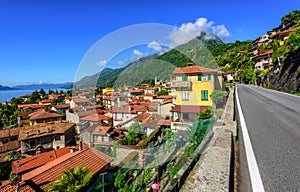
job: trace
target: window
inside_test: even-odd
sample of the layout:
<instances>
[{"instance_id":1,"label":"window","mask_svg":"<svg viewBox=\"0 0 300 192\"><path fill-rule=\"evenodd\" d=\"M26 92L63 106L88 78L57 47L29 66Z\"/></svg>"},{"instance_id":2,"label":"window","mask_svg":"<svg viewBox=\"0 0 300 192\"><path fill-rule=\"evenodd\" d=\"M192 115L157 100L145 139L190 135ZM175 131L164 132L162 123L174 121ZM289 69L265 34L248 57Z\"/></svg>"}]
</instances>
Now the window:
<instances>
[{"instance_id":1,"label":"window","mask_svg":"<svg viewBox=\"0 0 300 192\"><path fill-rule=\"evenodd\" d=\"M210 82L211 78L211 74L208 74L208 79Z\"/></svg>"},{"instance_id":2,"label":"window","mask_svg":"<svg viewBox=\"0 0 300 192\"><path fill-rule=\"evenodd\" d=\"M182 96L183 100L188 100L188 91L182 91Z\"/></svg>"},{"instance_id":3,"label":"window","mask_svg":"<svg viewBox=\"0 0 300 192\"><path fill-rule=\"evenodd\" d=\"M203 101L207 101L208 99L208 90L202 90L201 93L201 100Z\"/></svg>"},{"instance_id":4,"label":"window","mask_svg":"<svg viewBox=\"0 0 300 192\"><path fill-rule=\"evenodd\" d=\"M187 113L182 113L182 116L184 120L188 120L189 118L189 114Z\"/></svg>"},{"instance_id":5,"label":"window","mask_svg":"<svg viewBox=\"0 0 300 192\"><path fill-rule=\"evenodd\" d=\"M208 80L208 76L206 75L202 77L202 81L207 81Z\"/></svg>"},{"instance_id":6,"label":"window","mask_svg":"<svg viewBox=\"0 0 300 192\"><path fill-rule=\"evenodd\" d=\"M202 79L202 75L200 74L198 74L198 81L201 81Z\"/></svg>"},{"instance_id":7,"label":"window","mask_svg":"<svg viewBox=\"0 0 300 192\"><path fill-rule=\"evenodd\" d=\"M182 81L188 81L188 76L184 75L182 77Z\"/></svg>"},{"instance_id":8,"label":"window","mask_svg":"<svg viewBox=\"0 0 300 192\"><path fill-rule=\"evenodd\" d=\"M60 141L61 139L61 137L59 136L55 136L55 141Z\"/></svg>"}]
</instances>

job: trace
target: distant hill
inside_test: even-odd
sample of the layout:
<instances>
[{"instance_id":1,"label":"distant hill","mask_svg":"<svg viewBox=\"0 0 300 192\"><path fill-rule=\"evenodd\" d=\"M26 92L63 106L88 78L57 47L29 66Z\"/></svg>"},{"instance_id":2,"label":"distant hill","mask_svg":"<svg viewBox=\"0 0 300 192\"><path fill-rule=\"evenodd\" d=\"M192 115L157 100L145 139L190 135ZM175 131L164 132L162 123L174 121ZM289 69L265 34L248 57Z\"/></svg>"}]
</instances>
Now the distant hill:
<instances>
[{"instance_id":1,"label":"distant hill","mask_svg":"<svg viewBox=\"0 0 300 192\"><path fill-rule=\"evenodd\" d=\"M38 84L22 85L20 85L12 87L12 88L16 89L25 90L32 90L49 89L54 89L63 88L68 89L72 88L72 85L74 85L70 82L65 82L67 83L51 84L46 83Z\"/></svg>"},{"instance_id":2,"label":"distant hill","mask_svg":"<svg viewBox=\"0 0 300 192\"><path fill-rule=\"evenodd\" d=\"M114 87L116 88L121 87L124 85L134 85L154 79L155 77L160 80L169 80L172 76L172 71L177 67L183 67L187 63L191 61L197 65L212 68L218 68L218 65L213 56L207 48L207 46L221 45L224 44L218 37L212 34L203 32L202 31L201 35L185 44L179 46L161 55L151 55L140 59L127 65L126 67L118 69L111 69L107 68L100 72L94 75L85 77L76 83L76 88L86 88L95 86L100 87Z\"/></svg>"},{"instance_id":3,"label":"distant hill","mask_svg":"<svg viewBox=\"0 0 300 192\"><path fill-rule=\"evenodd\" d=\"M9 86L4 86L0 85L0 90L19 90L17 88L7 87Z\"/></svg>"}]
</instances>

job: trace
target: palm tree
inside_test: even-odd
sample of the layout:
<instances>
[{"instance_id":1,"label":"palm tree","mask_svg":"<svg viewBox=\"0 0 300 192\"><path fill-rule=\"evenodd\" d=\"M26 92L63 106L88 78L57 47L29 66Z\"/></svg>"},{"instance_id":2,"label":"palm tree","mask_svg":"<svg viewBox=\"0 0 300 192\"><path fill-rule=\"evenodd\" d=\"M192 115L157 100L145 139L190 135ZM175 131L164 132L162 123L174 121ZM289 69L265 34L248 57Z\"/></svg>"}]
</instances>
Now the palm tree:
<instances>
[{"instance_id":1,"label":"palm tree","mask_svg":"<svg viewBox=\"0 0 300 192\"><path fill-rule=\"evenodd\" d=\"M87 186L93 175L91 171L90 171L85 167L77 167L73 169L68 169L63 172L60 178L61 179L56 180L51 186L49 186L47 191L50 192L76 192L82 190L83 188Z\"/></svg>"}]
</instances>

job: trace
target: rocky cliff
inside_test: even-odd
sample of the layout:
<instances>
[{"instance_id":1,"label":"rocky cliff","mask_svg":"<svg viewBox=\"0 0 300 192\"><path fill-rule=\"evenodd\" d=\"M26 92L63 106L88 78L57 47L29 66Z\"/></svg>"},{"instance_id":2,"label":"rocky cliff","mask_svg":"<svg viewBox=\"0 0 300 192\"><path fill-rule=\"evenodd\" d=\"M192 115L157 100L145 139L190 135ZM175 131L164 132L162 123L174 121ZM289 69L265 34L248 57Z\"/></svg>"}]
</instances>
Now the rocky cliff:
<instances>
[{"instance_id":1,"label":"rocky cliff","mask_svg":"<svg viewBox=\"0 0 300 192\"><path fill-rule=\"evenodd\" d=\"M294 93L299 93L300 91L300 49L298 49L298 51L288 55L283 59L282 64L282 65L278 74L272 74L270 77L270 88L287 92Z\"/></svg>"}]
</instances>

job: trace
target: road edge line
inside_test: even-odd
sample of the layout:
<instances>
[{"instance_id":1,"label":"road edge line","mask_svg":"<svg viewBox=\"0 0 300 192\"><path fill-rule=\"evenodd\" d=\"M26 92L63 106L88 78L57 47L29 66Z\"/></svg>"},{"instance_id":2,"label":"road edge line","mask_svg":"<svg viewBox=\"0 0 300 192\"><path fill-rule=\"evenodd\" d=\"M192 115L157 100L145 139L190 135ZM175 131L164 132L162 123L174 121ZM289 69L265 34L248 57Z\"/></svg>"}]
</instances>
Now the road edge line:
<instances>
[{"instance_id":1,"label":"road edge line","mask_svg":"<svg viewBox=\"0 0 300 192\"><path fill-rule=\"evenodd\" d=\"M237 85L236 88L236 97L238 110L240 123L241 126L244 143L247 160L251 183L252 189L252 191L257 192L263 192L265 191L258 167L257 163L253 150L249 135L248 130L246 126L245 120L240 103L237 89Z\"/></svg>"}]
</instances>

